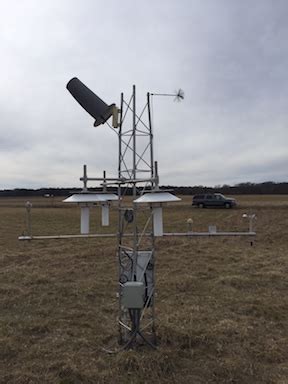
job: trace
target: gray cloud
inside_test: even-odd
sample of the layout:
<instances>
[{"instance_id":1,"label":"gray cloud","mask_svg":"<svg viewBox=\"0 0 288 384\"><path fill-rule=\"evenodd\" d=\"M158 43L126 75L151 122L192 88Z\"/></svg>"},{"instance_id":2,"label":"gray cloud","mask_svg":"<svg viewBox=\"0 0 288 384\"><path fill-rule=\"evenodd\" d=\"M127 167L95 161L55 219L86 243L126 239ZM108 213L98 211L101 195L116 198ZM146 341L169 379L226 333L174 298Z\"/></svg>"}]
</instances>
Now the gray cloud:
<instances>
[{"instance_id":1,"label":"gray cloud","mask_svg":"<svg viewBox=\"0 0 288 384\"><path fill-rule=\"evenodd\" d=\"M160 179L162 184L220 184L246 181L287 180L287 93L288 87L286 71L288 60L287 46L288 30L287 23L288 3L283 0L241 0L199 1L149 0L140 5L131 0L121 1L109 0L104 2L67 0L60 1L12 0L8 3L1 0L0 29L1 60L0 65L0 87L1 142L0 146L1 188L78 185L83 163L87 164L93 175L101 175L103 168L115 176L117 167L117 136L106 127L93 128L93 121L70 96L65 88L67 81L75 75L109 103L119 103L120 91L130 96L132 84L136 84L140 110L145 100L146 92L171 92L180 87L185 91L185 100L179 104L170 99L153 98L153 118L155 137L155 158L159 160Z\"/></svg>"}]
</instances>

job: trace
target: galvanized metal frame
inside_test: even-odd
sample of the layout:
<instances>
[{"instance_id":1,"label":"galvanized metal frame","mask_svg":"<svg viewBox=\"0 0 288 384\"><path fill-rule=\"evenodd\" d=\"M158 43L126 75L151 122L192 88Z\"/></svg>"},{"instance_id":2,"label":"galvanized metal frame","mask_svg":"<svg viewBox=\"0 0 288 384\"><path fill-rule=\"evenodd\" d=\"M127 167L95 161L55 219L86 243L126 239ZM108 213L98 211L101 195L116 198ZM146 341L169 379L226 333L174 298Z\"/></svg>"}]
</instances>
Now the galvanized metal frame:
<instances>
[{"instance_id":1,"label":"galvanized metal frame","mask_svg":"<svg viewBox=\"0 0 288 384\"><path fill-rule=\"evenodd\" d=\"M134 200L146 190L155 188L153 144L149 92L147 96L147 102L139 116L136 110L136 87L133 85L133 91L128 103L121 93L121 106L119 132L118 131L119 141L118 174L119 180L125 180L125 185L118 183L118 210L119 214L118 225L119 294L119 313L118 317L119 333L119 341L122 345L128 342L134 326L134 321L129 309L125 308L122 302L123 284L123 278L128 276L135 281L139 278L146 284L147 295L144 307L141 311L138 325L140 334L144 336L142 340L148 340L148 344L155 345L156 339L155 318L155 241L153 232L152 215L150 207L140 207ZM140 278L138 271L144 256L149 259ZM132 113L132 127L127 127L127 113ZM142 150L138 145L139 136L146 141ZM147 123L142 119L146 108L148 112ZM149 265L149 294L146 275ZM129 212L131 223L126 219ZM122 264L125 256L126 260L126 265ZM132 232L132 240L128 234ZM131 202L131 189L133 202Z\"/></svg>"}]
</instances>

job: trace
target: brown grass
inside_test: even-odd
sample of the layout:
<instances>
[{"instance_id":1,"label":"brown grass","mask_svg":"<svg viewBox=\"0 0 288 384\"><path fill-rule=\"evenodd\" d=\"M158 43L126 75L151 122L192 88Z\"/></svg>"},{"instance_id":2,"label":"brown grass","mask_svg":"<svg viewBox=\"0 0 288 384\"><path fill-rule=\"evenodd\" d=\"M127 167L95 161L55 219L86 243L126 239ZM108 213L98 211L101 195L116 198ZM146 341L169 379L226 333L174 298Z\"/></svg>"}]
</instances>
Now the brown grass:
<instances>
[{"instance_id":1,"label":"brown grass","mask_svg":"<svg viewBox=\"0 0 288 384\"><path fill-rule=\"evenodd\" d=\"M161 238L157 240L157 317L159 346L156 352L144 347L110 356L101 350L117 338L117 301L116 297L117 279L116 240L98 239L19 242L16 237L23 232L25 225L25 199L0 199L1 256L1 273L0 361L1 367L0 382L4 384L45 383L69 384L88 383L210 383L288 383L288 228L288 196L239 197L240 205L236 210L191 209L191 198L185 197L178 206L167 207L165 211L165 230L186 231L186 219L192 217L194 231L207 230L208 224L215 224L219 230L246 230L248 225L241 217L244 212L255 212L257 216L257 240L252 248L248 239L217 238L213 239ZM45 198L33 199L33 234L78 233L79 213L78 208L64 207L56 199L52 208ZM100 230L99 220L94 215L93 230Z\"/></svg>"}]
</instances>

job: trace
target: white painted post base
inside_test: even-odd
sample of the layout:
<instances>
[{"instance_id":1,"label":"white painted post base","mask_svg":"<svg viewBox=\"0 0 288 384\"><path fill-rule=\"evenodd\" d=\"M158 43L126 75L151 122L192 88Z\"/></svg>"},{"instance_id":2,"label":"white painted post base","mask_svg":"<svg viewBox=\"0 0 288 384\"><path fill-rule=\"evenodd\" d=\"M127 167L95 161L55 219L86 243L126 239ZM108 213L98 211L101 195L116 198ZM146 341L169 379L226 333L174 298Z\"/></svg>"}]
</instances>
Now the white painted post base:
<instances>
[{"instance_id":1,"label":"white painted post base","mask_svg":"<svg viewBox=\"0 0 288 384\"><path fill-rule=\"evenodd\" d=\"M89 234L90 220L90 208L86 206L85 207L81 207L81 234Z\"/></svg>"},{"instance_id":2,"label":"white painted post base","mask_svg":"<svg viewBox=\"0 0 288 384\"><path fill-rule=\"evenodd\" d=\"M102 226L109 226L109 205L107 204L103 204L101 208L102 218Z\"/></svg>"},{"instance_id":3,"label":"white painted post base","mask_svg":"<svg viewBox=\"0 0 288 384\"><path fill-rule=\"evenodd\" d=\"M163 222L162 211L162 207L154 207L152 208L153 216L153 226L154 236L163 236Z\"/></svg>"}]
</instances>

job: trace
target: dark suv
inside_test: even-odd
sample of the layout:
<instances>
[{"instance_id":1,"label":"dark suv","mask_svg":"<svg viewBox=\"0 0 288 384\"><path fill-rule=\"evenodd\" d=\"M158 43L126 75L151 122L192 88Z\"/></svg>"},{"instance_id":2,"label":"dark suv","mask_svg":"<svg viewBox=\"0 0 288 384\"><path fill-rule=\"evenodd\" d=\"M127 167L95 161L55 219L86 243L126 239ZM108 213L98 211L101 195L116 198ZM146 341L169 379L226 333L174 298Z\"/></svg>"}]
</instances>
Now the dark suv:
<instances>
[{"instance_id":1,"label":"dark suv","mask_svg":"<svg viewBox=\"0 0 288 384\"><path fill-rule=\"evenodd\" d=\"M223 195L219 193L211 193L209 194L198 194L193 197L192 205L200 208L209 207L220 207L231 208L235 206L236 206L236 200L231 198L228 198Z\"/></svg>"}]
</instances>

